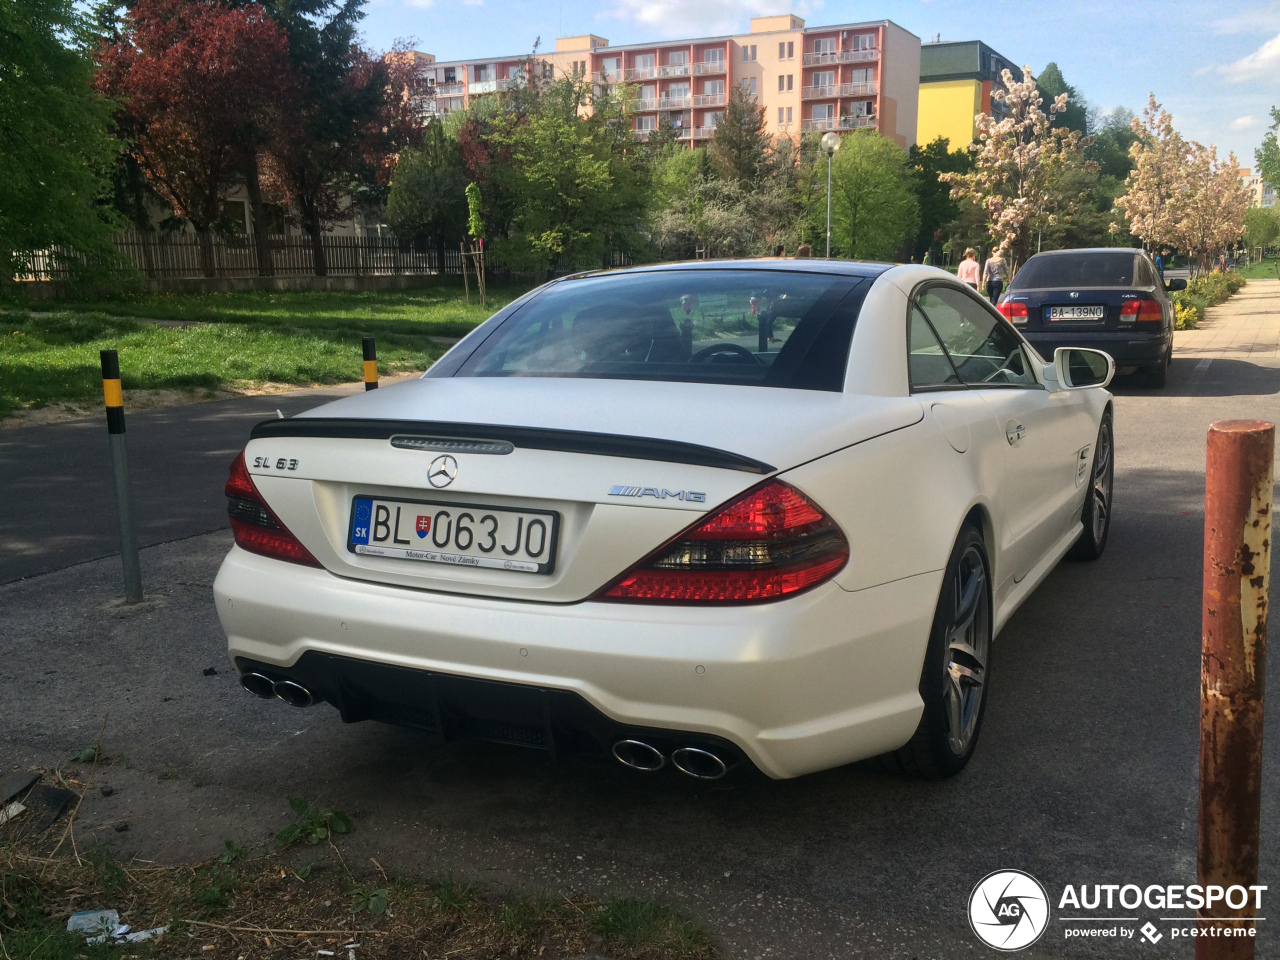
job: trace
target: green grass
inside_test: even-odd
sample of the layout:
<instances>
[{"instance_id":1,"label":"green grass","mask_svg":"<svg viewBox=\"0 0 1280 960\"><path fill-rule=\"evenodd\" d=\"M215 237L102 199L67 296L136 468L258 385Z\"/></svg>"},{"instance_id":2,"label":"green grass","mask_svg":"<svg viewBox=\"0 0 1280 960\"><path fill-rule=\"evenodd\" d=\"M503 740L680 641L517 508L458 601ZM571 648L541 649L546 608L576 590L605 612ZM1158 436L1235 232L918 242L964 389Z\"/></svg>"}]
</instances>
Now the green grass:
<instances>
[{"instance_id":1,"label":"green grass","mask_svg":"<svg viewBox=\"0 0 1280 960\"><path fill-rule=\"evenodd\" d=\"M508 302L524 292L524 287L490 287L487 308L480 308L475 290L471 291L469 306L460 285L443 284L422 289L381 292L257 292L190 294L151 294L61 305L61 309L123 317L239 324L255 326L363 331L365 335L397 333L460 337Z\"/></svg>"},{"instance_id":2,"label":"green grass","mask_svg":"<svg viewBox=\"0 0 1280 960\"><path fill-rule=\"evenodd\" d=\"M1267 258L1260 262L1251 264L1238 268L1238 272L1247 279L1280 279L1280 259L1274 258Z\"/></svg>"},{"instance_id":3,"label":"green grass","mask_svg":"<svg viewBox=\"0 0 1280 960\"><path fill-rule=\"evenodd\" d=\"M631 947L656 947L669 950L679 955L693 955L713 949L711 937L693 921L668 906L652 901L628 898L611 897L598 907L592 919L595 929L606 942L614 942Z\"/></svg>"},{"instance_id":4,"label":"green grass","mask_svg":"<svg viewBox=\"0 0 1280 960\"><path fill-rule=\"evenodd\" d=\"M129 389L179 388L212 391L224 386L267 381L290 384L350 382L361 378L361 337L375 336L382 374L426 368L448 348L448 339L464 335L523 290L515 287L492 291L487 309L480 308L473 290L471 306L459 290L442 286L421 290L380 293L268 293L151 295L81 303L58 303L0 310L0 417L16 409L60 402L101 401L99 349L118 349L127 409ZM137 318L197 321L201 326L167 328L140 322Z\"/></svg>"}]
</instances>

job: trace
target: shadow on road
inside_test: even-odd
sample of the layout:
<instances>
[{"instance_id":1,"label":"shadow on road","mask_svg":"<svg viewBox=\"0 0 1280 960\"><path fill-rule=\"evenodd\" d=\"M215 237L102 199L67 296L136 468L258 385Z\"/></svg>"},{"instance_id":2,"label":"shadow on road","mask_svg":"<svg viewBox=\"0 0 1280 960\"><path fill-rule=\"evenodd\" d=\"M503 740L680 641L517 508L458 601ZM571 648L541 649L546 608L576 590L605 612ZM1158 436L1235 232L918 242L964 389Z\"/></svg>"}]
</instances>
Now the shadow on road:
<instances>
[{"instance_id":1,"label":"shadow on road","mask_svg":"<svg viewBox=\"0 0 1280 960\"><path fill-rule=\"evenodd\" d=\"M1238 359L1212 359L1207 367L1200 367L1204 359L1191 357L1175 357L1170 367L1167 386L1161 390L1148 387L1144 375L1139 373L1116 377L1109 389L1118 396L1191 397L1268 396L1280 393L1280 366L1271 366Z\"/></svg>"}]
</instances>

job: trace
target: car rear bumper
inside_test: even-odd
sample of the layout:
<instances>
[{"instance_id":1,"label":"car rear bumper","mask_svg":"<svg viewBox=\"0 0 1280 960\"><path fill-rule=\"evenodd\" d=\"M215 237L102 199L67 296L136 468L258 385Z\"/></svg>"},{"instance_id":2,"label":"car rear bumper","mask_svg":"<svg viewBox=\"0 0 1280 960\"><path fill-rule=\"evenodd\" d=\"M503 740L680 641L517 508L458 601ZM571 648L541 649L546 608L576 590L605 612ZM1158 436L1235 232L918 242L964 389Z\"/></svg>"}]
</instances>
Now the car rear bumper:
<instances>
[{"instance_id":1,"label":"car rear bumper","mask_svg":"<svg viewBox=\"0 0 1280 960\"><path fill-rule=\"evenodd\" d=\"M475 736L547 749L601 749L612 737L642 731L666 744L727 743L771 777L786 778L894 750L911 738L920 717L919 675L941 580L940 570L851 593L830 582L792 599L767 604L713 608L588 602L556 605L445 595L340 578L323 571L231 549L214 584L217 607L237 668L310 683L314 694L339 706L345 720L376 719L427 729L443 736Z\"/></svg>"},{"instance_id":2,"label":"car rear bumper","mask_svg":"<svg viewBox=\"0 0 1280 960\"><path fill-rule=\"evenodd\" d=\"M1172 332L1142 336L1137 335L1132 331L1120 331L1105 333L1095 331L1076 333L1055 332L1049 333L1021 330L1025 337L1044 358L1051 360L1055 350L1060 347L1090 348L1104 351L1112 356L1118 366L1145 366L1159 364L1171 350Z\"/></svg>"}]
</instances>

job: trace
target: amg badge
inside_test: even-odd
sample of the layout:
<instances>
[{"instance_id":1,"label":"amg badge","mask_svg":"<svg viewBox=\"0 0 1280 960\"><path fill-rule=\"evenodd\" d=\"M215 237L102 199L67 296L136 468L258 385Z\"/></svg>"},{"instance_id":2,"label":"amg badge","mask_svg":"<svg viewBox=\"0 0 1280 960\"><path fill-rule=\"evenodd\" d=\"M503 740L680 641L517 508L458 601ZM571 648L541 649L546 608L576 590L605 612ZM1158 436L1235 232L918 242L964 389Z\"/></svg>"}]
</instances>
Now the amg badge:
<instances>
[{"instance_id":1,"label":"amg badge","mask_svg":"<svg viewBox=\"0 0 1280 960\"><path fill-rule=\"evenodd\" d=\"M698 492L683 490L674 491L663 488L619 485L611 488L608 496L631 497L652 497L659 500L664 500L670 498L696 503L704 503L707 495L703 492Z\"/></svg>"}]
</instances>

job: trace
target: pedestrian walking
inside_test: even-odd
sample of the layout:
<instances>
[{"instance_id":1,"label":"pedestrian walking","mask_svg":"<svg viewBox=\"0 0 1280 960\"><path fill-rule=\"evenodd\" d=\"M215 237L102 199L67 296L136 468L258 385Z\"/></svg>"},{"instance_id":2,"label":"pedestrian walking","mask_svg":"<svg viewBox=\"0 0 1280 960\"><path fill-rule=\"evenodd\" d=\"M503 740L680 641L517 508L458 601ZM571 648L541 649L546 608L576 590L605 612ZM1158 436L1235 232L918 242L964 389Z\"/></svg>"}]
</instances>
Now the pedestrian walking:
<instances>
[{"instance_id":1,"label":"pedestrian walking","mask_svg":"<svg viewBox=\"0 0 1280 960\"><path fill-rule=\"evenodd\" d=\"M957 278L970 286L975 290L979 290L980 276L980 268L977 262L977 251L971 247L964 251L963 259L957 268Z\"/></svg>"},{"instance_id":2,"label":"pedestrian walking","mask_svg":"<svg viewBox=\"0 0 1280 960\"><path fill-rule=\"evenodd\" d=\"M930 252L927 249L923 256L922 261L922 265L928 266L932 265Z\"/></svg>"},{"instance_id":3,"label":"pedestrian walking","mask_svg":"<svg viewBox=\"0 0 1280 960\"><path fill-rule=\"evenodd\" d=\"M1155 260L1155 266L1158 274L1162 281L1164 277L1165 257L1164 251L1156 255Z\"/></svg>"},{"instance_id":4,"label":"pedestrian walking","mask_svg":"<svg viewBox=\"0 0 1280 960\"><path fill-rule=\"evenodd\" d=\"M1007 245L1002 244L985 263L982 275L988 298L992 304L997 303L1002 293L1009 274L1008 264L1005 255L1007 251Z\"/></svg>"}]
</instances>

